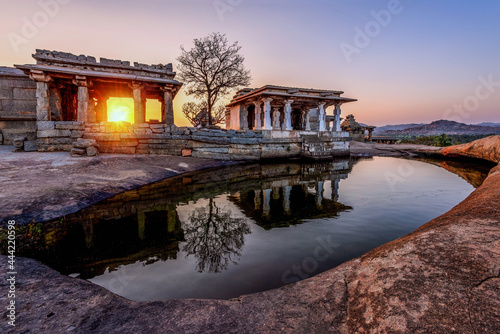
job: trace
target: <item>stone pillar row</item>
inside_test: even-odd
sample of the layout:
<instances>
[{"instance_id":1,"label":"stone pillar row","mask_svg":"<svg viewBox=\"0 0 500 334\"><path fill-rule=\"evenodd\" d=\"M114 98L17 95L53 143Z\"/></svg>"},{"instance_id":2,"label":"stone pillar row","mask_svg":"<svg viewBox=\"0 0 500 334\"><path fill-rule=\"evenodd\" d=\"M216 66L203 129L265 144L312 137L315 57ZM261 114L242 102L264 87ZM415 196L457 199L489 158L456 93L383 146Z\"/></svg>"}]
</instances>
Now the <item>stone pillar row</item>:
<instances>
[{"instance_id":1,"label":"stone pillar row","mask_svg":"<svg viewBox=\"0 0 500 334\"><path fill-rule=\"evenodd\" d=\"M255 106L255 129L258 130L262 129L265 130L293 130L291 117L292 111L292 104L295 100L284 100L284 121L282 125L280 118L281 113L279 107L271 107L272 98L265 98L261 100L253 102ZM327 131L326 114L325 108L326 102L318 102L318 131ZM307 131L311 131L310 116L310 109L306 107L302 108L303 118L303 129ZM340 103L337 102L335 112L336 117L334 126L330 129L333 131L340 131ZM261 124L261 103L264 103L264 111L263 124Z\"/></svg>"},{"instance_id":2,"label":"stone pillar row","mask_svg":"<svg viewBox=\"0 0 500 334\"><path fill-rule=\"evenodd\" d=\"M78 87L78 98L77 121L89 123L101 122L107 120L107 107L106 103L109 98L97 94L97 104L94 103L93 94L92 98L88 89L92 87L92 81L85 76L76 75L72 83ZM50 93L49 86L53 79L50 75L42 71L32 70L29 77L36 82L37 114L36 113L37 121L51 121L50 98ZM146 119L146 94L144 83L132 81L129 86L132 90L134 102L134 123L145 123ZM174 86L169 84L160 88L164 92L162 102L162 122L170 125L174 125L173 98L173 94Z\"/></svg>"}]
</instances>

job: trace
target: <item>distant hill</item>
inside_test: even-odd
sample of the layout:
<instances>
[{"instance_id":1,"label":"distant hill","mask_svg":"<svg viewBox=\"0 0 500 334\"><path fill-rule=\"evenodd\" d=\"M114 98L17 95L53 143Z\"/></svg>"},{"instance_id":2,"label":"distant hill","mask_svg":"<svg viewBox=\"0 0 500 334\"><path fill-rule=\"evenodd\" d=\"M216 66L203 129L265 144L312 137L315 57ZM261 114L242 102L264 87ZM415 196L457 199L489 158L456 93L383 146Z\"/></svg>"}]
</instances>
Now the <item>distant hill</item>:
<instances>
[{"instance_id":1,"label":"distant hill","mask_svg":"<svg viewBox=\"0 0 500 334\"><path fill-rule=\"evenodd\" d=\"M386 131L403 130L410 128L421 126L427 124L425 123L411 123L409 124L403 124L389 125L378 127L374 130L374 134L378 134Z\"/></svg>"},{"instance_id":2,"label":"distant hill","mask_svg":"<svg viewBox=\"0 0 500 334\"><path fill-rule=\"evenodd\" d=\"M496 134L500 134L500 127L472 125L445 120L440 120L432 122L432 123L404 129L400 130L395 130L383 131L382 135L402 137L405 136L428 136L444 134L453 135L477 135Z\"/></svg>"},{"instance_id":3,"label":"distant hill","mask_svg":"<svg viewBox=\"0 0 500 334\"><path fill-rule=\"evenodd\" d=\"M500 127L500 123L485 122L477 124L479 126L495 127Z\"/></svg>"}]
</instances>

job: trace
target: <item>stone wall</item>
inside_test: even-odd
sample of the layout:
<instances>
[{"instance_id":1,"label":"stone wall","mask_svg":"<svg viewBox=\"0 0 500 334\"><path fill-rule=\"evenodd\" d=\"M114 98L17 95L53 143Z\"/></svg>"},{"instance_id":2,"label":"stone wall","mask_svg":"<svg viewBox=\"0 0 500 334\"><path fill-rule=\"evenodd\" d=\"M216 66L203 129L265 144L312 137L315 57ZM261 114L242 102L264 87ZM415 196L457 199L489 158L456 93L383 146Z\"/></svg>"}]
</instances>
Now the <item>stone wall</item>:
<instances>
[{"instance_id":1,"label":"stone wall","mask_svg":"<svg viewBox=\"0 0 500 334\"><path fill-rule=\"evenodd\" d=\"M189 127L180 128L163 124L148 123L140 124L133 124L125 122L107 122L87 124L84 125L80 122L67 122L52 121L48 122L38 122L38 151L70 151L75 141L79 138L96 140L100 153L141 154L155 154L179 156L188 156L221 160L254 160L278 158L305 157L322 159L338 155L349 155L349 138L347 133L327 132L322 133L298 131L243 131L215 129L200 129Z\"/></svg>"},{"instance_id":2,"label":"stone wall","mask_svg":"<svg viewBox=\"0 0 500 334\"><path fill-rule=\"evenodd\" d=\"M0 67L0 144L11 145L16 138L22 137L31 140L35 140L36 99L36 84L27 76L22 71L12 68L4 67Z\"/></svg>"}]
</instances>

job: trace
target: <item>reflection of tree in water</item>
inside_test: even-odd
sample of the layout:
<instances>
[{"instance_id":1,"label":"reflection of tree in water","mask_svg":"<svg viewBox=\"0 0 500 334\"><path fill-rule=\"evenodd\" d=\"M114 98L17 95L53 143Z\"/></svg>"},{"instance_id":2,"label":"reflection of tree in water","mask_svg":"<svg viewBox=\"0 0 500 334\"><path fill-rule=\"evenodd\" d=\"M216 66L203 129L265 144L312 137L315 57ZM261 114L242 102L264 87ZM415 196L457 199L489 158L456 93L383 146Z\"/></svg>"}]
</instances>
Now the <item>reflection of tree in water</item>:
<instances>
[{"instance_id":1,"label":"reflection of tree in water","mask_svg":"<svg viewBox=\"0 0 500 334\"><path fill-rule=\"evenodd\" d=\"M230 262L237 264L232 258L234 256L239 257L241 254L241 249L244 244L244 235L250 233L250 229L247 223L241 218L231 218L231 211L223 211L217 207L212 198L210 198L208 208L196 208L194 212L190 215L184 227L184 232L186 243L183 249L189 255L194 255L198 262L197 268L198 272L203 272L218 273L228 268Z\"/></svg>"}]
</instances>

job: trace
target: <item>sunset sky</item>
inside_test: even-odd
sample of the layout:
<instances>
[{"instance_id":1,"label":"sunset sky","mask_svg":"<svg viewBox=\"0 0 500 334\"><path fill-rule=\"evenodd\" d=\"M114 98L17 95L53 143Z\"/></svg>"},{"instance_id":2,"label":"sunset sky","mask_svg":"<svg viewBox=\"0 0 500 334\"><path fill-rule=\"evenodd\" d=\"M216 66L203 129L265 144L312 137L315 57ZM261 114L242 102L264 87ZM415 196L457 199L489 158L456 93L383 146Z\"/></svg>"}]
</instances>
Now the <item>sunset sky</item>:
<instances>
[{"instance_id":1,"label":"sunset sky","mask_svg":"<svg viewBox=\"0 0 500 334\"><path fill-rule=\"evenodd\" d=\"M358 98L358 102L343 106L343 116L353 113L358 121L375 125L433 121L445 118L470 124L488 121L500 123L500 2L496 0L469 1L461 0L384 0L288 0L108 0L0 0L0 66L33 63L31 55L38 48L155 64L172 62L175 68L181 44L190 49L193 38L202 37L212 32L226 33L230 41L239 41L247 68L251 70L253 88L268 84L328 89L343 90L346 97ZM182 91L175 100L176 124L186 125L180 114L182 104L189 100Z\"/></svg>"}]
</instances>

